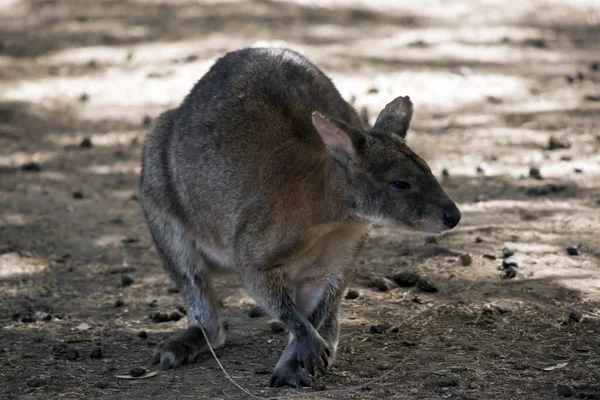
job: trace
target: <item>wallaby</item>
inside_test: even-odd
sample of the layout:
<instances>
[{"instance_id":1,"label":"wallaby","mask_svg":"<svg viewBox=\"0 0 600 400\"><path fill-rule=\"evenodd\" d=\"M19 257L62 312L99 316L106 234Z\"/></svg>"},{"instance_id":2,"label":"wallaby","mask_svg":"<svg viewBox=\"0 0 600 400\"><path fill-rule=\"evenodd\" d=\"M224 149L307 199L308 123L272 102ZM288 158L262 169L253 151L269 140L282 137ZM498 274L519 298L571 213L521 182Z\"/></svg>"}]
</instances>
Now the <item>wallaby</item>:
<instances>
[{"instance_id":1,"label":"wallaby","mask_svg":"<svg viewBox=\"0 0 600 400\"><path fill-rule=\"evenodd\" d=\"M329 78L302 55L287 49L253 48L231 52L219 59L191 91L180 106L161 115L145 144L141 182L141 203L154 241L165 267L185 295L189 328L172 336L158 346L153 359L165 369L196 360L208 348L196 319L203 325L214 348L224 345L225 335L219 319L211 275L218 270L233 270L258 304L288 327L290 339L270 378L270 386L309 386L316 370L323 372L333 364L339 335L338 309L355 261L372 226L392 224L435 234L455 227L462 216L436 180L425 161L410 150L404 140L413 112L409 97L398 97L384 108L372 129L366 128L353 108L343 99Z\"/></svg>"}]
</instances>

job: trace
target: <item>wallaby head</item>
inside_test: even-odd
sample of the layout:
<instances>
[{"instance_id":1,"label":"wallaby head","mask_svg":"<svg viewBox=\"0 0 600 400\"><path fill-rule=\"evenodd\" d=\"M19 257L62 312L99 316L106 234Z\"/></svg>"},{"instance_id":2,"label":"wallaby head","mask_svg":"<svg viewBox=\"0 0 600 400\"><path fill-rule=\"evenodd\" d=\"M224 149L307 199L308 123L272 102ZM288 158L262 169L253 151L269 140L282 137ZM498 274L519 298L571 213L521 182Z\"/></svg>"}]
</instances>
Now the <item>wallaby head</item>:
<instances>
[{"instance_id":1,"label":"wallaby head","mask_svg":"<svg viewBox=\"0 0 600 400\"><path fill-rule=\"evenodd\" d=\"M439 233L455 227L461 218L461 213L441 187L424 160L414 153L406 144L404 139L410 124L413 110L409 96L397 98L386 106L379 116L373 128L368 132L362 132L340 121L325 116L315 111L312 116L313 124L341 171L353 201L356 215L371 221L379 225L391 223L430 233Z\"/></svg>"}]
</instances>

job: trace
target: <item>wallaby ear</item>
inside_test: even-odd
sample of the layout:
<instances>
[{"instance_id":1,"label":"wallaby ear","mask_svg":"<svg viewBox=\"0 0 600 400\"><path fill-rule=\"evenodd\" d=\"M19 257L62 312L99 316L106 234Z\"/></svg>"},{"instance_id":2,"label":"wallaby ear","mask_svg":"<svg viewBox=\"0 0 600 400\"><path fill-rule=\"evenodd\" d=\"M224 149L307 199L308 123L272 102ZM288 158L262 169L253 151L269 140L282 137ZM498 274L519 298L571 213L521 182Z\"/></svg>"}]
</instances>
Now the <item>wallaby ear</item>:
<instances>
[{"instance_id":1,"label":"wallaby ear","mask_svg":"<svg viewBox=\"0 0 600 400\"><path fill-rule=\"evenodd\" d=\"M413 113L413 106L409 96L400 96L385 106L384 110L379 115L373 129L377 131L385 131L394 133L403 138L405 137L410 125Z\"/></svg>"},{"instance_id":2,"label":"wallaby ear","mask_svg":"<svg viewBox=\"0 0 600 400\"><path fill-rule=\"evenodd\" d=\"M327 118L315 110L312 114L312 122L317 131L328 149L332 152L333 156L339 161L346 163L355 155L356 149L351 137L345 132L334 124Z\"/></svg>"}]
</instances>

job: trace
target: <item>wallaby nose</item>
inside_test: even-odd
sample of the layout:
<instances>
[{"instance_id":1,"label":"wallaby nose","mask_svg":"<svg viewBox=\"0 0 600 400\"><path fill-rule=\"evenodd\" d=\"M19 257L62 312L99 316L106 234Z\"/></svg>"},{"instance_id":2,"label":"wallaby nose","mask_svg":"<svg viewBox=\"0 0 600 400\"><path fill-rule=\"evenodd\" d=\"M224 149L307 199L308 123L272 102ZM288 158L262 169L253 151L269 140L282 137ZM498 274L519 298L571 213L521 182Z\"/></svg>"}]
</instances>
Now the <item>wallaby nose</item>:
<instances>
[{"instance_id":1,"label":"wallaby nose","mask_svg":"<svg viewBox=\"0 0 600 400\"><path fill-rule=\"evenodd\" d=\"M456 226L459 222L461 218L461 214L459 210L456 206L452 206L454 207L450 208L444 212L444 224L450 229Z\"/></svg>"}]
</instances>

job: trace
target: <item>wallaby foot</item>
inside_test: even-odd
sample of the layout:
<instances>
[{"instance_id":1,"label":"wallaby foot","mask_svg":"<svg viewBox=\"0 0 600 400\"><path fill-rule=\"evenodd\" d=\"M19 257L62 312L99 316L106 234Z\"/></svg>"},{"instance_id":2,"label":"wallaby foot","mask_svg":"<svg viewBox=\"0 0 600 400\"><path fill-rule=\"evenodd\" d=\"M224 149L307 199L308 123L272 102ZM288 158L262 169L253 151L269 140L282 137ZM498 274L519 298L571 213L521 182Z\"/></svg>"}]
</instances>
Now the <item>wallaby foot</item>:
<instances>
[{"instance_id":1,"label":"wallaby foot","mask_svg":"<svg viewBox=\"0 0 600 400\"><path fill-rule=\"evenodd\" d=\"M312 384L312 379L305 369L301 367L296 357L296 348L297 344L296 340L292 337L275 368L273 373L270 378L269 383L269 387L278 387L289 386L295 388L308 387Z\"/></svg>"},{"instance_id":2,"label":"wallaby foot","mask_svg":"<svg viewBox=\"0 0 600 400\"><path fill-rule=\"evenodd\" d=\"M153 364L160 363L161 369L167 369L179 366L179 365L196 361L199 356L208 350L208 346L200 328L197 326L190 326L187 330L176 333L161 343L155 350L153 357ZM213 348L222 346L224 342L224 335L219 335L223 338L220 343L217 342L213 344Z\"/></svg>"}]
</instances>

